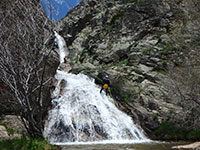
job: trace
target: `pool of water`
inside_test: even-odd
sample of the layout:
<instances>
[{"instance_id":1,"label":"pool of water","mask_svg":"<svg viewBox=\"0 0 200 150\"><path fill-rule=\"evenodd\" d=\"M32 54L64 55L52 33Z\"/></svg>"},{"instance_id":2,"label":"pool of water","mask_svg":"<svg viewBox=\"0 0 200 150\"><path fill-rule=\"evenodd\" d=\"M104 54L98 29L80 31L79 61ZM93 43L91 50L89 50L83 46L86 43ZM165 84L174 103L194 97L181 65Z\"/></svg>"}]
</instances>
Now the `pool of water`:
<instances>
[{"instance_id":1,"label":"pool of water","mask_svg":"<svg viewBox=\"0 0 200 150\"><path fill-rule=\"evenodd\" d=\"M152 143L148 143L132 144L98 144L80 145L69 145L63 146L63 150L172 150L172 147L178 145L189 144L185 142L150 142Z\"/></svg>"}]
</instances>

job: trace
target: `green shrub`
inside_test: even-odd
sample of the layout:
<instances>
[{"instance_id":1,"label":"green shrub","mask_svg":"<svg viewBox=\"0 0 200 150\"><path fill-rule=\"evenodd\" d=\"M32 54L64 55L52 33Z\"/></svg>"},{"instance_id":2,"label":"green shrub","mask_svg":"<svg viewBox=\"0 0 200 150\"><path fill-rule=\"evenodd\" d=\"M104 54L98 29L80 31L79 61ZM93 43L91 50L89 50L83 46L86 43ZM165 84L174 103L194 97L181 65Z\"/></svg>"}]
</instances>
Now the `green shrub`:
<instances>
[{"instance_id":1,"label":"green shrub","mask_svg":"<svg viewBox=\"0 0 200 150\"><path fill-rule=\"evenodd\" d=\"M149 54L153 49L153 47L149 47L151 48L147 48L142 52L145 54Z\"/></svg>"},{"instance_id":2,"label":"green shrub","mask_svg":"<svg viewBox=\"0 0 200 150\"><path fill-rule=\"evenodd\" d=\"M28 137L24 136L20 139L14 140L10 140L0 141L0 149L3 150L59 150L61 149L57 146L50 145L47 140L41 139L43 138L29 139Z\"/></svg>"},{"instance_id":3,"label":"green shrub","mask_svg":"<svg viewBox=\"0 0 200 150\"><path fill-rule=\"evenodd\" d=\"M138 74L141 75L143 75L142 71L138 69L134 69L133 71Z\"/></svg>"},{"instance_id":4,"label":"green shrub","mask_svg":"<svg viewBox=\"0 0 200 150\"><path fill-rule=\"evenodd\" d=\"M155 113L151 115L156 118L160 116L160 114L159 113Z\"/></svg>"},{"instance_id":5,"label":"green shrub","mask_svg":"<svg viewBox=\"0 0 200 150\"><path fill-rule=\"evenodd\" d=\"M125 59L121 61L116 65L118 66L127 65L128 63L128 59Z\"/></svg>"},{"instance_id":6,"label":"green shrub","mask_svg":"<svg viewBox=\"0 0 200 150\"><path fill-rule=\"evenodd\" d=\"M83 71L90 72L91 70L91 68L87 67L83 67L85 68L81 68L77 71L79 72Z\"/></svg>"},{"instance_id":7,"label":"green shrub","mask_svg":"<svg viewBox=\"0 0 200 150\"><path fill-rule=\"evenodd\" d=\"M16 131L12 128L11 128L5 123L1 121L0 120L0 125L4 126L6 128L8 135L13 135L14 133L18 133L20 132Z\"/></svg>"},{"instance_id":8,"label":"green shrub","mask_svg":"<svg viewBox=\"0 0 200 150\"><path fill-rule=\"evenodd\" d=\"M190 130L186 128L188 127L178 127L174 124L170 122L163 122L157 130L156 130L152 133L152 137L153 137L160 140L196 140L200 139L200 130Z\"/></svg>"},{"instance_id":9,"label":"green shrub","mask_svg":"<svg viewBox=\"0 0 200 150\"><path fill-rule=\"evenodd\" d=\"M88 49L83 49L81 53L80 54L79 61L82 63L84 59L85 59L87 55Z\"/></svg>"},{"instance_id":10,"label":"green shrub","mask_svg":"<svg viewBox=\"0 0 200 150\"><path fill-rule=\"evenodd\" d=\"M161 54L159 55L167 55L172 52L173 48L174 48L172 44L164 44L160 43L156 46L163 48L162 49L159 53Z\"/></svg>"},{"instance_id":11,"label":"green shrub","mask_svg":"<svg viewBox=\"0 0 200 150\"><path fill-rule=\"evenodd\" d=\"M200 130L192 130L194 131L190 131L187 135L187 138L190 139L200 139Z\"/></svg>"}]
</instances>

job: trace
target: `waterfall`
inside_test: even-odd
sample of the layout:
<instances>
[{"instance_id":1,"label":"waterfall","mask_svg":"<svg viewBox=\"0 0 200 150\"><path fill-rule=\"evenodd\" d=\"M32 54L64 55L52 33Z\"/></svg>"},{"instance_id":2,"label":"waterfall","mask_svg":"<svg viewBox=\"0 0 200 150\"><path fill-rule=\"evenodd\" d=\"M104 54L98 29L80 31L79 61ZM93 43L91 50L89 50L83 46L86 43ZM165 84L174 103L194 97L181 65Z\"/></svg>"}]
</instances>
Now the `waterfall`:
<instances>
[{"instance_id":1,"label":"waterfall","mask_svg":"<svg viewBox=\"0 0 200 150\"><path fill-rule=\"evenodd\" d=\"M45 137L47 137L51 143L81 142L105 141L106 140L114 141L133 140L137 141L148 140L139 129L133 123L132 119L124 113L117 109L112 98L108 96L106 96L104 92L100 93L100 88L95 84L93 79L91 79L84 74L80 74L76 75L62 71L57 71L56 78L58 82L55 90L52 95L56 98L52 100L53 108L49 112L49 117L44 132Z\"/></svg>"},{"instance_id":2,"label":"waterfall","mask_svg":"<svg viewBox=\"0 0 200 150\"><path fill-rule=\"evenodd\" d=\"M64 62L64 58L69 55L69 50L67 48L66 43L63 37L59 35L55 30L54 33L55 35L56 39L55 37L55 42L56 42L58 46L60 59L60 63L63 63Z\"/></svg>"},{"instance_id":3,"label":"waterfall","mask_svg":"<svg viewBox=\"0 0 200 150\"><path fill-rule=\"evenodd\" d=\"M115 105L114 100L110 96L106 96L104 92L100 93L100 87L94 83L94 79L90 78L82 73L77 75L63 71L57 70L55 77L57 80L56 87L52 94L53 98L52 103L52 108L49 112L48 119L46 122L44 130L44 137L48 138L51 143L57 144L70 143L93 142L107 142L111 143L128 142L136 142L149 141L144 135L140 129L135 125L130 117L118 109ZM59 49L63 44L62 38L60 38L60 44Z\"/></svg>"}]
</instances>

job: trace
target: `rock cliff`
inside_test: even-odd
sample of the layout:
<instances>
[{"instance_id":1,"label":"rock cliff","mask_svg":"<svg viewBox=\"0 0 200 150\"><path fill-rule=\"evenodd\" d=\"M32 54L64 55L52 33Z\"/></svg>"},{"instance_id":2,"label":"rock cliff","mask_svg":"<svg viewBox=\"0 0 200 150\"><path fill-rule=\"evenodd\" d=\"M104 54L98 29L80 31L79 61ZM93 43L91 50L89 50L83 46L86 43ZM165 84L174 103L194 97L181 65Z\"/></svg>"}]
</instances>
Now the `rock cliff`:
<instances>
[{"instance_id":1,"label":"rock cliff","mask_svg":"<svg viewBox=\"0 0 200 150\"><path fill-rule=\"evenodd\" d=\"M68 13L66 17L57 23L55 30L57 30L66 40L70 53L68 61L76 67L75 72L83 71L95 78L97 83L101 83L103 75L108 74L111 81L111 94L117 102L120 109L124 111L133 118L133 120L141 124L146 133L150 135L165 122L170 122L181 128L196 129L199 127L198 121L200 118L196 115L200 113L198 109L199 85L200 78L198 77L199 69L199 50L200 44L198 40L200 36L199 27L200 18L198 14L200 5L198 1L179 0L175 1L165 0L89 0L83 2ZM72 37L66 36L71 33Z\"/></svg>"},{"instance_id":2,"label":"rock cliff","mask_svg":"<svg viewBox=\"0 0 200 150\"><path fill-rule=\"evenodd\" d=\"M70 53L67 61L72 67L71 72L76 73L83 72L96 79L96 84L101 84L103 76L107 74L111 81L111 90L110 94L116 101L118 107L132 117L134 121L140 124L146 133L152 138L167 138L170 136L165 133L160 134L157 129L164 128L166 124L171 127L169 123L173 123L173 127L183 128L187 130L197 130L200 126L199 108L200 102L200 68L200 57L199 53L200 43L200 15L200 2L197 0L133 0L85 0L69 12L67 16L55 24L55 30L65 38ZM58 60L53 53L47 63L47 73L46 77L52 77L58 65ZM46 97L49 97L49 87L47 87ZM3 98L2 102L7 101ZM72 35L69 38L68 34ZM10 110L5 109L6 112Z\"/></svg>"}]
</instances>

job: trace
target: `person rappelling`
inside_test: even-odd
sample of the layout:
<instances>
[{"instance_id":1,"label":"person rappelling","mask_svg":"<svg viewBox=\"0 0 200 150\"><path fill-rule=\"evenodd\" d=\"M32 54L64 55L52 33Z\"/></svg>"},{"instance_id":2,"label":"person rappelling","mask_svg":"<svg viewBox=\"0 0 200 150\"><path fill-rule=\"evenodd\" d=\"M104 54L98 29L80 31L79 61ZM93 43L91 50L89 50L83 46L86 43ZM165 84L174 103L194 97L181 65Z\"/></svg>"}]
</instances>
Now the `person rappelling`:
<instances>
[{"instance_id":1,"label":"person rappelling","mask_svg":"<svg viewBox=\"0 0 200 150\"><path fill-rule=\"evenodd\" d=\"M67 63L67 56L65 56L64 59L64 63Z\"/></svg>"},{"instance_id":2,"label":"person rappelling","mask_svg":"<svg viewBox=\"0 0 200 150\"><path fill-rule=\"evenodd\" d=\"M101 94L102 90L105 90L106 94L107 95L109 91L108 90L110 86L110 81L107 75L103 78L103 83L102 87L100 91Z\"/></svg>"}]
</instances>

